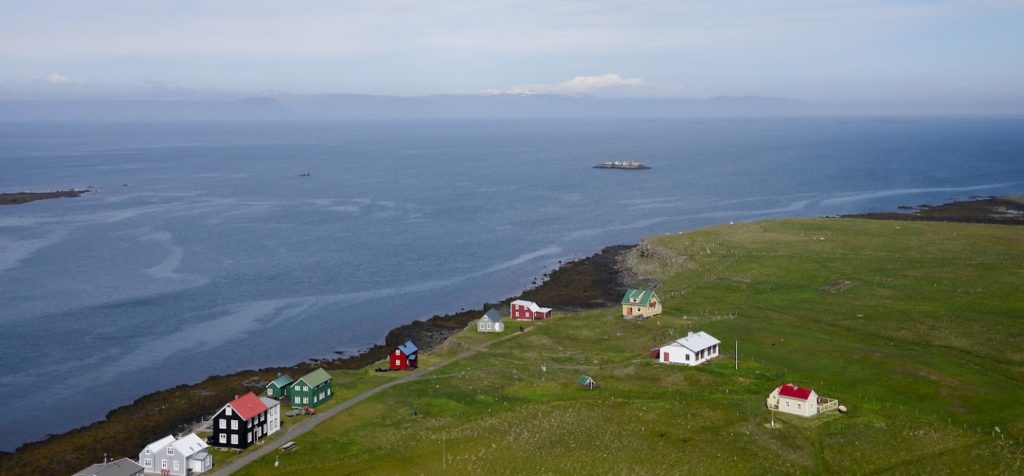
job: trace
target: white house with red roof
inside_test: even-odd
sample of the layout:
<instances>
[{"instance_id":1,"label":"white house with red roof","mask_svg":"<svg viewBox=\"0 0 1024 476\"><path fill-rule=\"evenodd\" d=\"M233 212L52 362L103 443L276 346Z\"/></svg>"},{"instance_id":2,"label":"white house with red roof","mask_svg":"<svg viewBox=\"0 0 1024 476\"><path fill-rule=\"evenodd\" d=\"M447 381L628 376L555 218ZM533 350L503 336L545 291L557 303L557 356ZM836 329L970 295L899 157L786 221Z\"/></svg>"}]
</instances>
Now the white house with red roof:
<instances>
[{"instance_id":1,"label":"white house with red roof","mask_svg":"<svg viewBox=\"0 0 1024 476\"><path fill-rule=\"evenodd\" d=\"M688 332L687 336L651 350L651 356L661 363L694 366L704 363L718 356L720 341L703 331L697 332Z\"/></svg>"},{"instance_id":2,"label":"white house with red roof","mask_svg":"<svg viewBox=\"0 0 1024 476\"><path fill-rule=\"evenodd\" d=\"M770 409L805 417L812 417L820 413L834 409L838 407L838 401L820 396L812 389L799 387L791 382L777 387L767 398L766 404Z\"/></svg>"},{"instance_id":3,"label":"white house with red roof","mask_svg":"<svg viewBox=\"0 0 1024 476\"><path fill-rule=\"evenodd\" d=\"M539 320L549 318L553 309L539 306L536 302L521 300L515 300L510 303L510 318L513 320Z\"/></svg>"},{"instance_id":4,"label":"white house with red roof","mask_svg":"<svg viewBox=\"0 0 1024 476\"><path fill-rule=\"evenodd\" d=\"M212 419L213 431L210 442L214 446L242 449L246 448L270 433L268 426L268 407L255 393L249 392L228 403L217 412Z\"/></svg>"}]
</instances>

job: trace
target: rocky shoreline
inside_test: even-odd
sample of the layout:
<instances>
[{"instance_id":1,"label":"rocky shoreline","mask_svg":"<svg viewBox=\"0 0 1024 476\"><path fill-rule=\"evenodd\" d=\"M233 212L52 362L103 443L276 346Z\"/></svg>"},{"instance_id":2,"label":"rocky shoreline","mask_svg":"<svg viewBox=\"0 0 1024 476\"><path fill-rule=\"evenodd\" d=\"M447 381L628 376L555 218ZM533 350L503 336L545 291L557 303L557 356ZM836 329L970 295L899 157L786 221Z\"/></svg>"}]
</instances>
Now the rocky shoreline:
<instances>
[{"instance_id":1,"label":"rocky shoreline","mask_svg":"<svg viewBox=\"0 0 1024 476\"><path fill-rule=\"evenodd\" d=\"M904 212L866 213L860 214L842 215L841 218L860 218L884 220L921 221L931 221L1015 225L1024 225L1024 197L1016 197L974 196L967 200L954 201L938 205L928 205L924 204L913 207L899 207Z\"/></svg>"},{"instance_id":2,"label":"rocky shoreline","mask_svg":"<svg viewBox=\"0 0 1024 476\"><path fill-rule=\"evenodd\" d=\"M78 197L92 191L89 189L80 190L74 189L68 190L61 190L49 192L26 192L0 193L0 205L16 205L28 203L39 200L69 197Z\"/></svg>"},{"instance_id":3,"label":"rocky shoreline","mask_svg":"<svg viewBox=\"0 0 1024 476\"><path fill-rule=\"evenodd\" d=\"M212 376L198 383L182 385L144 395L129 404L110 411L104 420L35 442L23 444L14 453L0 453L0 475L69 474L101 459L104 455L134 458L144 445L161 436L182 431L203 417L211 414L234 396L250 390L260 392L267 382L281 373L302 374L320 366L330 370L364 368L384 359L393 347L411 338L421 349L430 350L463 329L490 307L496 307L507 315L509 301L519 298L533 300L558 310L567 311L616 305L624 289L638 281L623 266L625 256L634 246L610 246L587 258L565 263L545 276L538 285L523 292L521 296L485 304L480 308L415 321L392 329L386 336L383 343L372 346L355 355L328 359L314 359L288 367L272 367Z\"/></svg>"}]
</instances>

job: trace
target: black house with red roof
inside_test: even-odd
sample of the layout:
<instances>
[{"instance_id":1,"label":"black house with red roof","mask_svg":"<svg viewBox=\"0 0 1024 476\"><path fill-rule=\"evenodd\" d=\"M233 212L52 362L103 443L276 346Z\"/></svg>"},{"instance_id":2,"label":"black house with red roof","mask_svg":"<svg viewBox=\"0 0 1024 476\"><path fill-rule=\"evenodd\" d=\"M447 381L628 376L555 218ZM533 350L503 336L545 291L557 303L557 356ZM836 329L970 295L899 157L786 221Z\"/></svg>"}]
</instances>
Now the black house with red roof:
<instances>
[{"instance_id":1,"label":"black house with red roof","mask_svg":"<svg viewBox=\"0 0 1024 476\"><path fill-rule=\"evenodd\" d=\"M213 432L209 444L215 446L242 449L249 447L267 434L267 414L268 408L255 393L250 392L233 400L220 409L213 417Z\"/></svg>"}]
</instances>

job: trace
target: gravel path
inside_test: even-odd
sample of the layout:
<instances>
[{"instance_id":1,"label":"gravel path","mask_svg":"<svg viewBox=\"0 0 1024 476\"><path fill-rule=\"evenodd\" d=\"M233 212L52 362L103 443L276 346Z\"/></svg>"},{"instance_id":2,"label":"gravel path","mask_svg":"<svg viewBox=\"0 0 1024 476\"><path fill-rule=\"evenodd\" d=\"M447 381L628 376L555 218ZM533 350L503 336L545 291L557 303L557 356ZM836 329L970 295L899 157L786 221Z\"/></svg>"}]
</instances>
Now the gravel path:
<instances>
[{"instance_id":1,"label":"gravel path","mask_svg":"<svg viewBox=\"0 0 1024 476\"><path fill-rule=\"evenodd\" d=\"M317 425L343 411L389 388L422 378L427 374L453 363L471 356L496 343L511 339L523 333L516 332L510 335L486 343L457 355L453 358L434 365L411 372L405 376L366 391L331 408L285 430L271 443L255 448L250 448L241 456L224 467L216 468L209 474L219 476L226 476L234 473L256 460L276 450L286 443L305 433ZM533 328L526 328L527 332Z\"/></svg>"}]
</instances>

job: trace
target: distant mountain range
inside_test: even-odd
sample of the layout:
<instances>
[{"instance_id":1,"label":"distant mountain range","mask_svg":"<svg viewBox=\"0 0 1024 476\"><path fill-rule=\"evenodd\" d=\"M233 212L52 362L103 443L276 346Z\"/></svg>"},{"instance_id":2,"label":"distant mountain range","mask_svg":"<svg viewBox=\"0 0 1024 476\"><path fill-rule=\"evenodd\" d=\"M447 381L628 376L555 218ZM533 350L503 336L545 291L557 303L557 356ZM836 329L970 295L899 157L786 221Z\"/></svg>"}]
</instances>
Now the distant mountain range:
<instances>
[{"instance_id":1,"label":"distant mountain range","mask_svg":"<svg viewBox=\"0 0 1024 476\"><path fill-rule=\"evenodd\" d=\"M37 100L0 100L0 121L165 121L222 120L342 120L365 119L462 119L479 118L502 119L608 118L657 118L666 117L795 115L812 112L813 108L807 103L790 99L748 96L699 99L611 99L575 96L540 94L452 94L414 97L344 94L321 94L317 95L288 95L227 100L147 100L125 99Z\"/></svg>"},{"instance_id":2,"label":"distant mountain range","mask_svg":"<svg viewBox=\"0 0 1024 476\"><path fill-rule=\"evenodd\" d=\"M988 114L1019 115L1024 113L1024 101L954 105L840 104L825 105L784 98L749 96L723 96L704 99L658 98L615 99L547 94L482 94L451 94L411 97L347 94L306 94L219 100L153 99L0 100L0 121L274 121L386 119L557 119L729 117L799 116L835 114L869 115L880 114Z\"/></svg>"}]
</instances>

